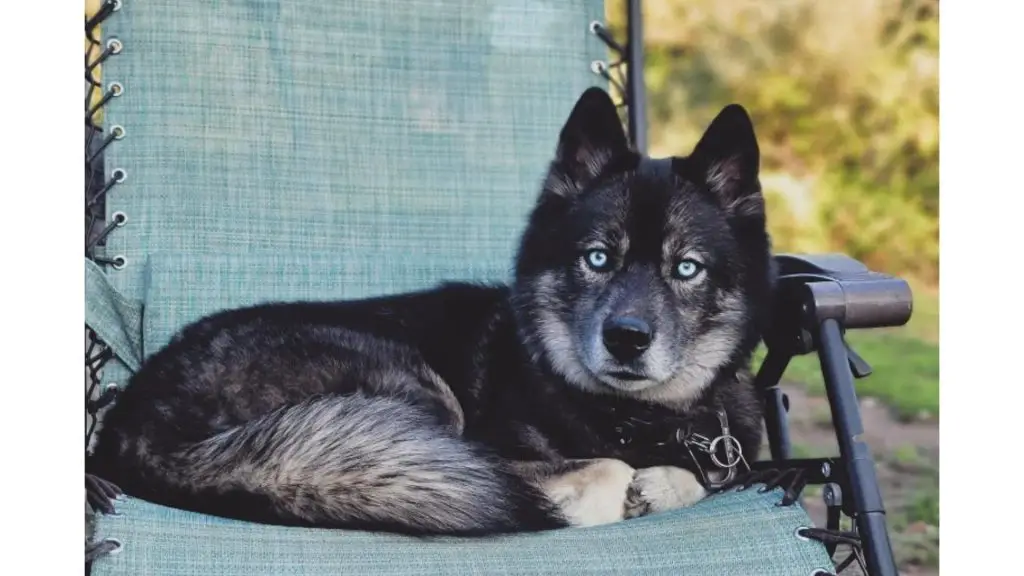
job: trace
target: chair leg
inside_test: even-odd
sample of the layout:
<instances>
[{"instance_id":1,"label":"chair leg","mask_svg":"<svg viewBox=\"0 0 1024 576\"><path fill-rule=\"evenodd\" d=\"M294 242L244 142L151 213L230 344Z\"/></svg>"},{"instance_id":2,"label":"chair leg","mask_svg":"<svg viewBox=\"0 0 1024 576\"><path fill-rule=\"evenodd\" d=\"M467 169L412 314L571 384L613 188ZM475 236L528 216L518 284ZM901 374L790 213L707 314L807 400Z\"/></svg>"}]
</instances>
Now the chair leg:
<instances>
[{"instance_id":1,"label":"chair leg","mask_svg":"<svg viewBox=\"0 0 1024 576\"><path fill-rule=\"evenodd\" d=\"M849 355L838 321L832 318L824 318L818 328L818 353L831 410L841 456L846 466L858 531L862 539L866 563L871 576L894 576L898 574L885 521L886 516L873 460L869 447L862 439L864 431L850 365Z\"/></svg>"}]
</instances>

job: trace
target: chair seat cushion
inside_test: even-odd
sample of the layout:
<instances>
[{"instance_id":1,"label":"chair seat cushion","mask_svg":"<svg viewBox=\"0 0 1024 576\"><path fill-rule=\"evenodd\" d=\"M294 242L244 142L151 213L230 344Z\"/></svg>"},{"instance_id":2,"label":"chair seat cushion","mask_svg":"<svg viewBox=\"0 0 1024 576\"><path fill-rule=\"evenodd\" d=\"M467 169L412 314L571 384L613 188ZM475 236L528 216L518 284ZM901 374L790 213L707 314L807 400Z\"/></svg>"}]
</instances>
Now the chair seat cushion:
<instances>
[{"instance_id":1,"label":"chair seat cushion","mask_svg":"<svg viewBox=\"0 0 1024 576\"><path fill-rule=\"evenodd\" d=\"M796 528L812 525L804 509L798 506L780 507L781 490L763 493L752 490L714 495L692 507L602 526L477 539L461 538L418 539L411 537L367 532L270 526L227 519L164 507L132 498L118 504L118 514L98 518L97 537L117 539L122 545L117 553L95 560L92 576L242 576L411 575L612 574L656 574L698 576L807 576L817 569L833 570L823 545L797 537Z\"/></svg>"}]
</instances>

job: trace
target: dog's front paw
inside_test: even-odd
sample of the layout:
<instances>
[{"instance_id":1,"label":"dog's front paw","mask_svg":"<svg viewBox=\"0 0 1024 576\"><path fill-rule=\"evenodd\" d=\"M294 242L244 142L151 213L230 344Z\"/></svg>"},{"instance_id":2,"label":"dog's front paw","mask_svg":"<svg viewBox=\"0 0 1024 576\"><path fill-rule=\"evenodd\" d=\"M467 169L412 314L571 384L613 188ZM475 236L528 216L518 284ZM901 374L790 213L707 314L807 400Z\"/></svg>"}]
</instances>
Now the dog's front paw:
<instances>
[{"instance_id":1,"label":"dog's front paw","mask_svg":"<svg viewBox=\"0 0 1024 576\"><path fill-rule=\"evenodd\" d=\"M685 469L672 466L659 466L641 469L637 471L627 493L625 517L630 518L689 506L703 499L708 492L693 473Z\"/></svg>"},{"instance_id":2,"label":"dog's front paw","mask_svg":"<svg viewBox=\"0 0 1024 576\"><path fill-rule=\"evenodd\" d=\"M560 509L569 522L575 526L591 526L624 520L626 509L627 490L633 482L636 471L623 461L612 459L594 459L586 462L579 468L551 479L545 484L544 489L548 496Z\"/></svg>"}]
</instances>

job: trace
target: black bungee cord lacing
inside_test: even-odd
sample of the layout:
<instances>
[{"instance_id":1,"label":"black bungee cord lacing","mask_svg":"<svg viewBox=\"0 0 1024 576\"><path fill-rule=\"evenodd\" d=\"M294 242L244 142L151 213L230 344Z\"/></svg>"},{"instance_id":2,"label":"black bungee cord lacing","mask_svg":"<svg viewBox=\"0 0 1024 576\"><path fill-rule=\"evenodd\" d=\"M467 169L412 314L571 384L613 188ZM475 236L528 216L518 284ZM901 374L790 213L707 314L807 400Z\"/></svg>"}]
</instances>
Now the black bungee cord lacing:
<instances>
[{"instance_id":1,"label":"black bungee cord lacing","mask_svg":"<svg viewBox=\"0 0 1024 576\"><path fill-rule=\"evenodd\" d=\"M92 418L88 419L86 437L86 450L88 448L97 425L97 415L102 409L111 404L116 397L119 389L116 385L110 384L97 396L97 389L100 383L100 373L103 367L113 356L112 350L102 342L96 333L90 329L87 329L87 336L89 340L87 347L85 360L87 376L89 382L86 395L86 410Z\"/></svg>"},{"instance_id":2,"label":"black bungee cord lacing","mask_svg":"<svg viewBox=\"0 0 1024 576\"><path fill-rule=\"evenodd\" d=\"M741 492L749 489L758 484L762 485L757 492L768 492L781 487L784 491L782 500L776 505L783 507L790 507L798 502L804 489L809 483L807 472L804 468L770 468L768 469L753 469L739 476L728 484L715 489L712 493L720 493L732 490ZM834 576L842 573L849 566L856 562L865 575L867 570L863 555L862 540L855 531L842 531L839 526L839 515L830 513L827 528L800 527L796 531L796 536L802 539L816 541L822 543L830 557L834 558L839 545L850 546L851 554L835 565L835 573L820 569L815 571L811 576Z\"/></svg>"},{"instance_id":3,"label":"black bungee cord lacing","mask_svg":"<svg viewBox=\"0 0 1024 576\"><path fill-rule=\"evenodd\" d=\"M109 38L105 44L97 35L99 26L122 7L122 0L106 0L92 17L85 19L85 35L88 43L85 53L85 77L87 84L85 100L85 167L86 171L85 208L86 223L85 256L96 264L121 269L126 263L124 256L107 257L96 253L96 249L103 244L114 229L125 225L128 217L122 212L113 213L110 222L97 231L105 218L105 199L112 188L123 182L127 175L123 168L115 168L108 177L103 175L103 153L112 143L125 137L125 128L115 125L110 127L108 133L100 143L94 143L95 134L103 131L96 117L110 101L124 94L124 86L118 82L109 83L99 99L94 102L97 92L104 88L97 75L102 64L123 51L123 43L117 38ZM100 393L101 370L113 357L113 350L86 324L87 343L85 353L86 381L86 451L88 451L97 427L100 412L115 400L119 390L117 384L108 384ZM90 474L85 474L87 523L94 513L111 514L115 512L113 502L122 492L116 485ZM85 560L87 572L95 559L121 551L122 543L115 538L105 538L95 542L86 541Z\"/></svg>"},{"instance_id":4,"label":"black bungee cord lacing","mask_svg":"<svg viewBox=\"0 0 1024 576\"><path fill-rule=\"evenodd\" d=\"M614 88L619 97L619 101L616 105L617 108L626 108L630 105L628 92L626 88L627 80L622 69L627 63L626 56L627 52L626 48L616 41L604 24L598 21L594 21L589 24L589 29L603 44L617 55L617 59L610 64L600 60L592 61L590 68L593 73L605 79Z\"/></svg>"},{"instance_id":5,"label":"black bungee cord lacing","mask_svg":"<svg viewBox=\"0 0 1024 576\"><path fill-rule=\"evenodd\" d=\"M115 168L108 177L103 176L103 153L113 143L124 138L127 133L122 126L110 126L107 134L97 146L94 142L96 134L103 131L97 120L97 116L112 99L119 97L125 92L124 85L119 82L110 82L99 98L95 98L97 91L104 89L98 74L101 64L124 51L123 43L118 38L110 38L104 43L97 33L100 25L121 8L122 0L106 0L92 17L85 19L85 34L88 46L85 52L85 77L87 84L85 100L85 126L86 130L85 157L86 177L85 204L87 222L85 251L88 258L100 265L123 266L124 258L108 258L97 255L95 251L116 227L123 226L127 219L123 212L115 216L112 222L96 233L97 228L104 216L105 198L113 187L125 181L127 174L123 168Z\"/></svg>"},{"instance_id":6,"label":"black bungee cord lacing","mask_svg":"<svg viewBox=\"0 0 1024 576\"><path fill-rule=\"evenodd\" d=\"M123 45L117 38L110 38L106 43L106 47L96 58L91 57L104 42L97 34L100 24L122 8L122 0L106 0L92 17L85 20L85 34L88 44L85 55L85 76L88 84L85 102L85 125L87 132L85 151L85 161L87 174L85 196L86 227L85 256L95 263L120 269L127 262L123 256L106 257L95 253L113 231L127 223L127 216L122 212L113 213L110 222L97 231L105 216L105 199L110 190L125 180L127 172L121 168L113 169L109 178L97 177L103 173L103 152L111 143L124 137L126 131L120 126L112 126L108 134L98 146L93 145L94 134L102 130L95 117L110 100L124 93L123 85L118 82L111 82L102 97L95 104L91 101L102 84L96 74L102 63L123 50ZM87 393L86 401L87 419L86 445L87 449L94 433L99 411L109 405L116 393L116 385L109 385L99 397L93 398L100 383L100 371L114 354L95 332L87 327L88 343L86 353Z\"/></svg>"}]
</instances>

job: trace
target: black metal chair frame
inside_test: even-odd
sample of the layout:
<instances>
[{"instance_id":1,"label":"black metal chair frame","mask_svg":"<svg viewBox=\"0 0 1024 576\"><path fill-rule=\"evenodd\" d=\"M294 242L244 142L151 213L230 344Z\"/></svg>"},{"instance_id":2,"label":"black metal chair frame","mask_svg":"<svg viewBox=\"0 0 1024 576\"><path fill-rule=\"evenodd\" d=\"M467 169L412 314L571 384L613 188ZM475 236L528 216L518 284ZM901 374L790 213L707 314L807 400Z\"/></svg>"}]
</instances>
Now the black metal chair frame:
<instances>
[{"instance_id":1,"label":"black metal chair frame","mask_svg":"<svg viewBox=\"0 0 1024 576\"><path fill-rule=\"evenodd\" d=\"M854 545L854 554L837 564L840 572L855 559L864 563L868 576L894 576L898 574L885 521L885 511L871 451L863 439L864 430L853 379L870 376L872 368L851 349L843 337L846 330L902 326L911 318L913 297L908 283L900 278L872 271L861 263L842 254L812 255L776 254L779 274L772 328L762 338L768 352L754 380L765 402L765 422L771 458L750 464L752 472L745 485L761 479L777 485L784 476L800 477L799 491L806 484L823 485L823 494L828 510L826 532L835 538L820 538L834 557L838 543ZM816 353L819 359L840 454L837 458L792 459L787 422L789 401L779 385L788 364L795 356ZM644 57L641 0L625 1L626 41L620 44L603 24L594 21L590 29L618 59L609 64L595 62L591 69L615 87L625 112L628 134L637 151L647 151L646 91L643 77ZM841 515L854 519L854 532L840 531Z\"/></svg>"},{"instance_id":2,"label":"black metal chair frame","mask_svg":"<svg viewBox=\"0 0 1024 576\"><path fill-rule=\"evenodd\" d=\"M772 329L762 337L768 351L755 380L765 402L765 421L772 458L751 463L751 472L742 484L762 483L801 490L807 484L822 485L828 512L827 528L806 535L824 542L831 555L841 543L854 546L854 553L837 565L840 572L855 559L864 562L869 576L897 576L897 571L886 526L884 507L870 449L862 439L863 427L853 379L870 375L871 369L844 341L844 330L899 326L910 320L913 296L906 281L873 271L844 255L778 255L774 256L780 271ZM816 352L819 358L840 451L837 458L792 459L787 422L788 398L778 385L791 358ZM621 45L601 22L591 23L591 31L619 58L610 64L594 62L593 71L608 80L619 95L630 139L640 153L647 150L646 96L644 82L643 26L640 0L626 0L626 43ZM118 262L100 257L94 251L120 222L104 223L104 195L124 178L123 174L104 175L102 150L119 138L118 127L112 126L105 137L95 138L104 131L93 122L94 115L109 100L120 95L120 85L110 84L97 104L86 98L86 256L98 264L116 266ZM96 395L100 369L112 356L110 349L87 327L87 420L115 399L116 386ZM86 79L92 89L103 89L93 73L97 65L121 48L115 41L104 47L94 35L95 26L120 7L120 0L107 0L98 14L85 23L87 38L102 51L97 58L86 57ZM86 481L91 505L98 511L113 511L101 496L112 487L92 484L103 481L87 476ZM855 532L840 531L841 515L854 519ZM86 429L87 447L93 430ZM625 65L625 74L612 75ZM93 555L107 551L94 547ZM91 554L87 545L87 566Z\"/></svg>"}]
</instances>

